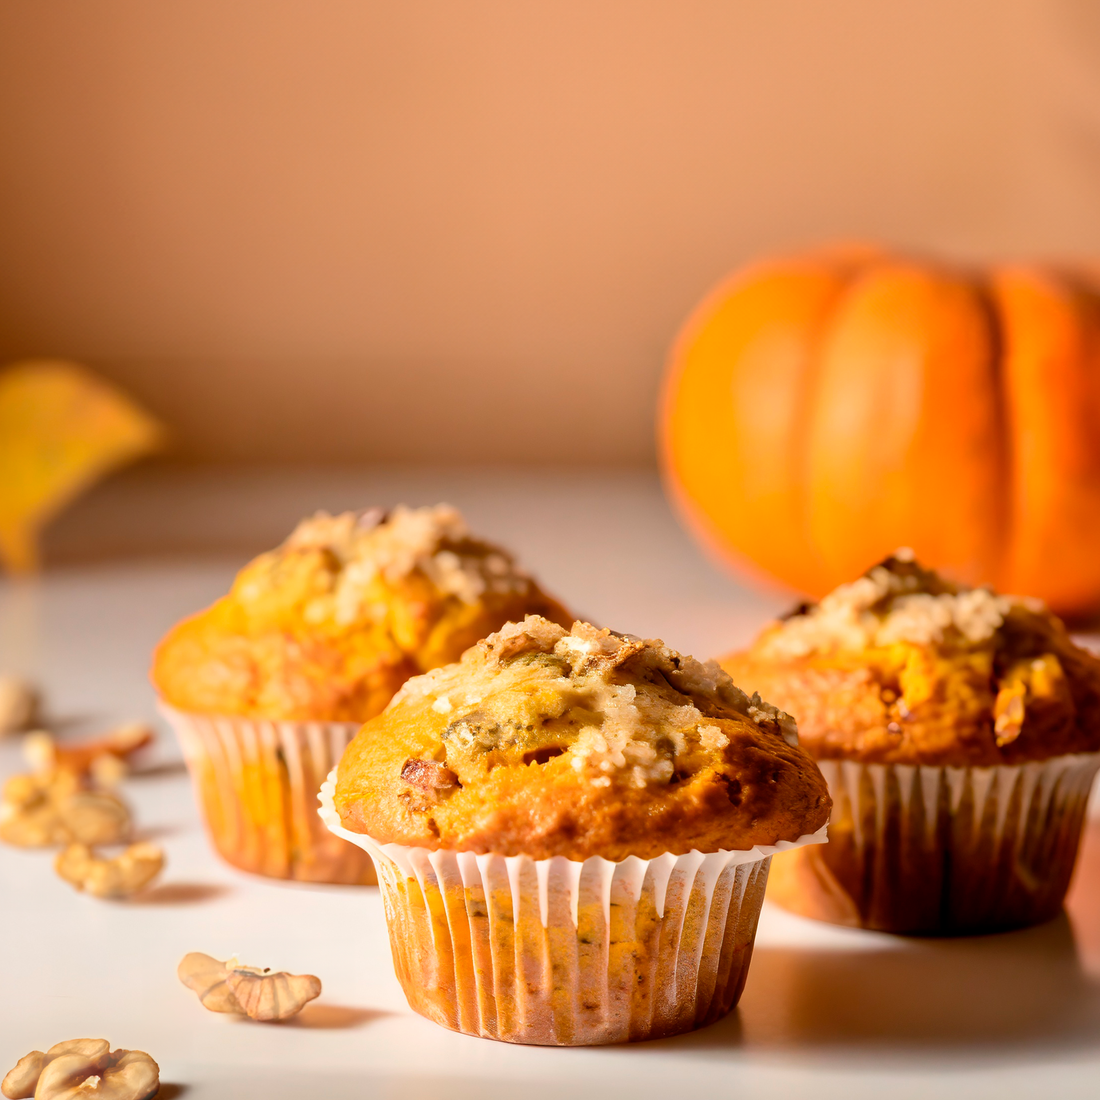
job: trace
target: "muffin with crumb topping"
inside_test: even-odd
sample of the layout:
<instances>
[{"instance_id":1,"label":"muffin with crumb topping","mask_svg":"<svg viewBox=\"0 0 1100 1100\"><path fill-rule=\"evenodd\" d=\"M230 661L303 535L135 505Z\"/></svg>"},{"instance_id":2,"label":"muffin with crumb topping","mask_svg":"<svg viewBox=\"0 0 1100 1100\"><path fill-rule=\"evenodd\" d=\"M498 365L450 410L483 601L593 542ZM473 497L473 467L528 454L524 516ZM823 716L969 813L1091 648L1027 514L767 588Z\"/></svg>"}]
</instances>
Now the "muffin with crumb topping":
<instances>
[{"instance_id":1,"label":"muffin with crumb topping","mask_svg":"<svg viewBox=\"0 0 1100 1100\"><path fill-rule=\"evenodd\" d=\"M1037 923L1058 913L1072 872L1091 783L1100 762L1100 660L1072 643L1062 623L1037 601L955 584L919 565L909 551L900 551L855 581L767 627L748 650L726 657L721 664L740 682L765 694L796 717L804 746L819 760L835 802L828 847L777 860L769 897L807 916L889 931L934 934L985 932Z\"/></svg>"},{"instance_id":2,"label":"muffin with crumb topping","mask_svg":"<svg viewBox=\"0 0 1100 1100\"><path fill-rule=\"evenodd\" d=\"M367 723L348 747L328 789L330 827L374 853L386 899L395 966L412 1008L453 1029L520 1042L578 1044L656 1037L700 1026L728 1012L742 991L771 853L822 836L830 808L825 784L786 713L740 691L715 664L704 665L665 646L575 622L571 629L532 615L477 644L456 663L408 681L384 712Z\"/></svg>"},{"instance_id":3,"label":"muffin with crumb topping","mask_svg":"<svg viewBox=\"0 0 1100 1100\"><path fill-rule=\"evenodd\" d=\"M215 845L228 862L247 870L278 877L345 882L375 881L370 861L363 851L334 839L316 820L316 797L321 783L360 724L380 712L408 678L456 660L464 650L506 622L534 612L565 623L571 618L503 549L472 536L456 509L442 506L315 516L302 522L282 546L253 560L240 572L227 596L173 628L157 647L151 675L168 716L180 736Z\"/></svg>"}]
</instances>

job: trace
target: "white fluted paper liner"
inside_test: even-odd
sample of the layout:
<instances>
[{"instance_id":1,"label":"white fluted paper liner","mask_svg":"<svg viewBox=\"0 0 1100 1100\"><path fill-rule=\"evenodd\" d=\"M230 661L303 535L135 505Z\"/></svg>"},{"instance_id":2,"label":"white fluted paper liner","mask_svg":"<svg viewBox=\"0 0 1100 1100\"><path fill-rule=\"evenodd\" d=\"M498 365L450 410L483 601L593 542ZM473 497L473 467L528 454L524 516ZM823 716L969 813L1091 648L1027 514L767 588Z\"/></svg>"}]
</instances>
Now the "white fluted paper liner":
<instances>
[{"instance_id":1,"label":"white fluted paper liner","mask_svg":"<svg viewBox=\"0 0 1100 1100\"><path fill-rule=\"evenodd\" d=\"M335 834L362 847L374 857L385 905L395 969L413 1009L447 1027L475 1035L524 1043L571 1045L611 1043L670 1035L715 1021L732 1009L743 989L772 854L826 841L825 828L794 841L742 851L698 852L613 862L596 856L579 863L559 856L544 860L383 844L343 828L333 805L335 771L322 786L319 816Z\"/></svg>"},{"instance_id":2,"label":"white fluted paper liner","mask_svg":"<svg viewBox=\"0 0 1100 1100\"><path fill-rule=\"evenodd\" d=\"M377 881L369 854L335 836L316 819L317 794L324 779L339 761L344 749L360 728L360 723L277 721L186 713L161 703L159 708L178 736L208 831L217 852L232 865L250 872L283 879L350 884L371 884Z\"/></svg>"},{"instance_id":3,"label":"white fluted paper liner","mask_svg":"<svg viewBox=\"0 0 1100 1100\"><path fill-rule=\"evenodd\" d=\"M828 848L777 867L774 900L809 915L883 930L944 934L989 931L1038 923L1057 914L1070 880L1094 777L1100 766L1100 753L1067 754L1044 761L988 767L938 767L827 760L818 761L834 801ZM813 865L814 875L801 881L810 890L788 896L787 866Z\"/></svg>"}]
</instances>

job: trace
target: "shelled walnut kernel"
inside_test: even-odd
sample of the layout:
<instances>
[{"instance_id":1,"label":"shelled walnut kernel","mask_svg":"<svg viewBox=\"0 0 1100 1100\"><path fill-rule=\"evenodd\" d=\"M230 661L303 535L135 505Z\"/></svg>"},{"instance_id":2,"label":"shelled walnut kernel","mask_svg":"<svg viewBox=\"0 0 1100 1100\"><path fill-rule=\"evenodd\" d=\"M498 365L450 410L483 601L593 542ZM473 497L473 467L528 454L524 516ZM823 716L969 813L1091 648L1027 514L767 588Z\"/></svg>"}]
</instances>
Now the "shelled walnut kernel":
<instances>
[{"instance_id":1,"label":"shelled walnut kernel","mask_svg":"<svg viewBox=\"0 0 1100 1100\"><path fill-rule=\"evenodd\" d=\"M276 1021L286 1019L298 1013L307 1003L320 995L322 986L319 979L312 975L297 975L244 966L235 957L223 963L204 953L191 952L181 960L177 972L181 982L196 992L203 1006L212 1012L241 1014L258 1021Z\"/></svg>"},{"instance_id":2,"label":"shelled walnut kernel","mask_svg":"<svg viewBox=\"0 0 1100 1100\"><path fill-rule=\"evenodd\" d=\"M45 1052L33 1051L23 1057L0 1083L0 1092L10 1100L68 1100L77 1095L93 1095L101 1100L148 1100L159 1091L159 1066L146 1052L120 1049L111 1052L109 1042L99 1039L74 1039L57 1044Z\"/></svg>"},{"instance_id":3,"label":"shelled walnut kernel","mask_svg":"<svg viewBox=\"0 0 1100 1100\"><path fill-rule=\"evenodd\" d=\"M55 869L60 877L69 882L79 890L100 898L117 899L129 897L144 889L162 870L164 863L163 851L157 846L143 842L132 845L115 858L99 858L87 844L72 844L59 854L55 862Z\"/></svg>"},{"instance_id":4,"label":"shelled walnut kernel","mask_svg":"<svg viewBox=\"0 0 1100 1100\"><path fill-rule=\"evenodd\" d=\"M155 733L146 723L130 723L118 727L103 735L89 740L73 743L58 742L48 731L38 730L28 734L23 740L23 753L29 764L40 774L67 772L82 777L90 776L107 785L114 785L126 775L130 756L151 743Z\"/></svg>"},{"instance_id":5,"label":"shelled walnut kernel","mask_svg":"<svg viewBox=\"0 0 1100 1100\"><path fill-rule=\"evenodd\" d=\"M67 771L42 775L15 775L7 781L0 796L0 840L18 847L44 847L74 843L109 844L122 842L130 835L131 821L129 811L118 797L108 792L88 789L80 778Z\"/></svg>"}]
</instances>

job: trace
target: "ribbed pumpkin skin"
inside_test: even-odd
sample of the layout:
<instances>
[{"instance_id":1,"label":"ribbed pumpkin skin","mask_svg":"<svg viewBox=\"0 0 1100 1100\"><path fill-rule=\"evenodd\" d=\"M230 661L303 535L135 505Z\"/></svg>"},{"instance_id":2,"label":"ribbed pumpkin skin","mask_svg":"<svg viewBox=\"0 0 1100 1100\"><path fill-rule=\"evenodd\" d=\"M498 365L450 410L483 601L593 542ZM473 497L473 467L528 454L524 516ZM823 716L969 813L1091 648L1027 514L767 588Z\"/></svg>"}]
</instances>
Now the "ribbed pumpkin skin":
<instances>
[{"instance_id":1,"label":"ribbed pumpkin skin","mask_svg":"<svg viewBox=\"0 0 1100 1100\"><path fill-rule=\"evenodd\" d=\"M1043 598L1061 613L1082 613L1100 608L1100 293L1086 275L1021 264L972 273L867 248L818 251L752 266L722 283L689 318L673 348L659 414L660 445L667 484L692 526L716 549L775 580L818 597L901 546L911 546L922 561L959 579Z\"/></svg>"}]
</instances>

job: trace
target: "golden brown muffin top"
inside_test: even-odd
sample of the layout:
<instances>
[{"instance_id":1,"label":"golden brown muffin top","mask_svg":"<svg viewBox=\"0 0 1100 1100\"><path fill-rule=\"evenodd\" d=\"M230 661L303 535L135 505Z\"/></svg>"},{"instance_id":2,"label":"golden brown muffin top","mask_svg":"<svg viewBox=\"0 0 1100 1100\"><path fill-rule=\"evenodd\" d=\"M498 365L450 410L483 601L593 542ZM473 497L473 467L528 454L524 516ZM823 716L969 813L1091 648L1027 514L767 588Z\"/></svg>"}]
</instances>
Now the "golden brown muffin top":
<instances>
[{"instance_id":1,"label":"golden brown muffin top","mask_svg":"<svg viewBox=\"0 0 1100 1100\"><path fill-rule=\"evenodd\" d=\"M453 507L443 504L432 507L410 508L400 504L388 513L379 508L331 515L322 511L300 522L282 546L253 560L238 577L233 590L241 601L254 604L287 596L298 602L303 581L310 590L300 612L307 622L345 626L384 619L387 609L381 605L396 588L416 574L430 582L435 598L455 598L468 605L476 604L483 596L522 594L530 590L532 582L505 550L472 537L462 515ZM302 578L301 565L310 576Z\"/></svg>"},{"instance_id":2,"label":"golden brown muffin top","mask_svg":"<svg viewBox=\"0 0 1100 1100\"><path fill-rule=\"evenodd\" d=\"M338 770L334 804L345 827L383 842L541 858L562 855L579 861L595 854L613 860L692 851L742 850L796 839L823 826L831 808L823 779L810 758L797 745L797 732L789 716L739 690L714 662L705 665L664 645L576 622L570 630L533 615L478 643L456 663L408 681L384 713L366 724L346 751Z\"/></svg>"},{"instance_id":3,"label":"golden brown muffin top","mask_svg":"<svg viewBox=\"0 0 1100 1100\"><path fill-rule=\"evenodd\" d=\"M817 757L929 765L996 765L1100 749L1100 661L1072 643L1062 623L1038 601L955 584L918 564L910 551L900 551L852 583L840 586L817 604L800 606L783 620L766 627L749 650L724 659L722 665L744 683L765 692L797 717L804 746Z\"/></svg>"},{"instance_id":4,"label":"golden brown muffin top","mask_svg":"<svg viewBox=\"0 0 1100 1100\"><path fill-rule=\"evenodd\" d=\"M252 560L238 575L228 596L174 628L158 647L153 666L153 681L167 702L183 710L281 719L363 721L379 712L408 677L457 659L465 649L509 620L534 611L567 623L572 618L528 576L505 550L472 536L460 514L449 505L316 515L302 522L281 546Z\"/></svg>"}]
</instances>

